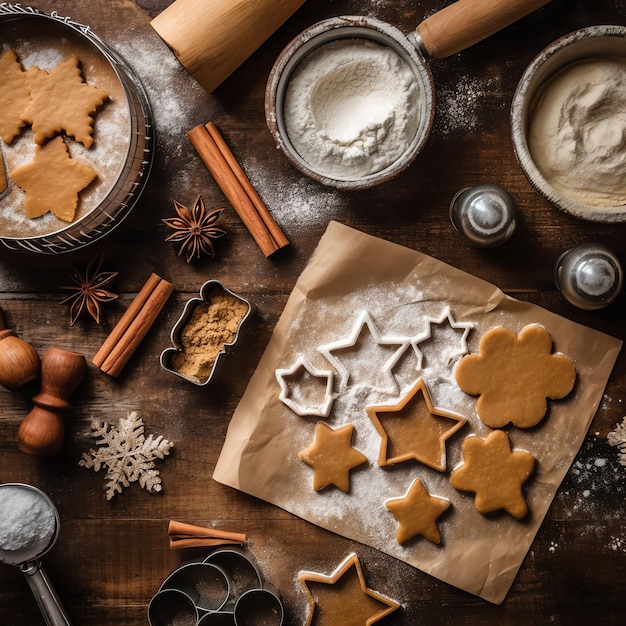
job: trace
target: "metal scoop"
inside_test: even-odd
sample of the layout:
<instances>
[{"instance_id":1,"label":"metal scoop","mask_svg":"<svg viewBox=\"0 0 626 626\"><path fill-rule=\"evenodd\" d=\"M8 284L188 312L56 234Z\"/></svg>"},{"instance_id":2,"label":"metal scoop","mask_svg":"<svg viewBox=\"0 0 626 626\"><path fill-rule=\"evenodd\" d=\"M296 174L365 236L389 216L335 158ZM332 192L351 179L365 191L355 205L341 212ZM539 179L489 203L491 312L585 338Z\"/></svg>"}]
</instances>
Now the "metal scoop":
<instances>
[{"instance_id":1,"label":"metal scoop","mask_svg":"<svg viewBox=\"0 0 626 626\"><path fill-rule=\"evenodd\" d=\"M34 486L21 483L4 483L0 487L0 562L20 567L34 595L45 621L48 626L69 626L70 622L57 594L43 569L40 558L52 548L58 536L60 523L58 511L48 496ZM25 515L25 509L11 496L25 498L28 503L33 505L35 513ZM33 531L31 535L24 535L24 531ZM19 530L11 532L12 527Z\"/></svg>"}]
</instances>

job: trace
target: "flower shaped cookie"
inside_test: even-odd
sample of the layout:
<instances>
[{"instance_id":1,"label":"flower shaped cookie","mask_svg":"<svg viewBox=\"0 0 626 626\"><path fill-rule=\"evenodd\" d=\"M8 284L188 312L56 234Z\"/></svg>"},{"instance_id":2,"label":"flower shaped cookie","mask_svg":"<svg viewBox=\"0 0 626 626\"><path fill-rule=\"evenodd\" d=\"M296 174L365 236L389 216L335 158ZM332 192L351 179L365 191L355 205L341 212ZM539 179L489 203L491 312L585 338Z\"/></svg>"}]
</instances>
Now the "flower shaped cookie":
<instances>
[{"instance_id":1,"label":"flower shaped cookie","mask_svg":"<svg viewBox=\"0 0 626 626\"><path fill-rule=\"evenodd\" d=\"M463 357L456 370L456 380L462 390L471 395L479 396L476 407L478 415L485 424L493 428L499 428L511 423L520 428L529 428L538 424L543 418L547 410L547 399L561 399L568 395L574 386L576 372L571 360L561 353L552 353L552 338L542 326L534 324L525 327L518 335L502 327L491 329L481 339L479 353Z\"/></svg>"}]
</instances>

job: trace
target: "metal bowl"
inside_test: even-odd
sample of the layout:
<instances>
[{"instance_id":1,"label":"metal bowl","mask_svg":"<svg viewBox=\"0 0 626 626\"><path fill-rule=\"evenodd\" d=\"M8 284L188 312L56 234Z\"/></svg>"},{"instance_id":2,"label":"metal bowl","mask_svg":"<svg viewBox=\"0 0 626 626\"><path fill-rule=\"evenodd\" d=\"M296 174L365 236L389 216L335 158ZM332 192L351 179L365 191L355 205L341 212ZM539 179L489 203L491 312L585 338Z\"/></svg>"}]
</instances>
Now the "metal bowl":
<instances>
[{"instance_id":1,"label":"metal bowl","mask_svg":"<svg viewBox=\"0 0 626 626\"><path fill-rule=\"evenodd\" d=\"M434 116L434 87L431 75L416 47L396 28L378 20L356 16L343 16L322 21L305 30L286 47L275 62L268 80L265 98L265 113L267 125L277 144L294 167L307 176L325 185L339 189L353 190L370 188L393 178L410 165L425 144L431 128ZM346 39L371 41L389 48L395 52L411 70L421 91L420 103L421 109L415 134L402 153L396 161L376 172L357 178L335 178L317 170L298 153L289 137L284 118L285 97L289 81L301 62L310 54L326 44Z\"/></svg>"},{"instance_id":2,"label":"metal bowl","mask_svg":"<svg viewBox=\"0 0 626 626\"><path fill-rule=\"evenodd\" d=\"M124 122L120 124L120 133L124 142L116 154L120 157L108 166L107 180L102 180L97 190L90 189L94 199L81 211L80 206L75 221L66 224L52 215L42 216L36 224L29 223L23 233L17 226L14 232L3 224L0 228L0 243L10 250L46 254L57 254L76 250L105 236L128 215L136 203L147 181L153 158L152 116L148 99L142 86L127 64L112 48L97 37L88 27L54 13L49 15L32 8L2 2L0 6L0 32L2 36L1 54L6 48L13 48L19 55L35 52L40 33L46 47L62 50L62 46L74 45L84 50L104 68L121 96L113 104L123 115ZM11 196L12 190L7 190L0 200L0 210L18 210ZM95 133L98 133L99 112L95 119ZM12 146L3 146L3 150L9 151Z\"/></svg>"},{"instance_id":3,"label":"metal bowl","mask_svg":"<svg viewBox=\"0 0 626 626\"><path fill-rule=\"evenodd\" d=\"M529 181L537 191L558 208L578 218L590 221L603 222L626 222L626 205L610 206L586 204L570 197L550 184L531 156L528 143L529 128L536 104L541 95L542 88L562 69L573 63L601 56L610 56L626 58L626 27L613 25L601 25L590 27L573 32L558 40L541 52L526 69L518 85L513 98L511 112L511 122L513 145L517 158Z\"/></svg>"}]
</instances>

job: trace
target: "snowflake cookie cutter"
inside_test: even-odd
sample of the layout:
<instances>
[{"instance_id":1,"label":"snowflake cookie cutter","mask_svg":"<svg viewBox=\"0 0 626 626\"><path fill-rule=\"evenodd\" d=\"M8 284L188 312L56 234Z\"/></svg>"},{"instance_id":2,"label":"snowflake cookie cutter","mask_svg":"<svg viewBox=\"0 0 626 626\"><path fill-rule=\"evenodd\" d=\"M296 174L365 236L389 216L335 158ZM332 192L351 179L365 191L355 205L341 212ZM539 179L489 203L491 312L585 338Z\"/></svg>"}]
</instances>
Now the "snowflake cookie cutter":
<instances>
[{"instance_id":1,"label":"snowflake cookie cutter","mask_svg":"<svg viewBox=\"0 0 626 626\"><path fill-rule=\"evenodd\" d=\"M333 390L334 384L334 374L332 370L323 370L316 368L304 357L299 357L291 368L281 368L276 370L275 375L281 389L278 399L299 416L329 417L334 400ZM298 382L290 383L288 379L297 377L303 374L311 379L326 380L323 400L315 405L303 403L295 397L294 389Z\"/></svg>"},{"instance_id":2,"label":"snowflake cookie cutter","mask_svg":"<svg viewBox=\"0 0 626 626\"><path fill-rule=\"evenodd\" d=\"M253 313L254 307L250 302L227 288L219 280L209 280L202 285L198 297L190 299L185 303L183 311L171 331L171 341L174 347L167 348L160 354L160 365L167 371L187 381L199 386L205 386L217 379L222 368L225 358L240 340L242 330ZM216 295L221 293L226 295L243 306L243 311L233 315L233 319L225 319L224 326L228 325L230 321L236 321L236 330L230 333L232 339L219 343L218 348L213 360L202 361L202 355L196 355L192 357L203 364L197 366L202 370L198 374L190 373L184 366L177 366L178 360L184 358L186 347L183 340L183 334L187 325L191 323L195 312L203 305L210 305Z\"/></svg>"},{"instance_id":3,"label":"snowflake cookie cutter","mask_svg":"<svg viewBox=\"0 0 626 626\"><path fill-rule=\"evenodd\" d=\"M346 391L350 377L350 373L341 360L332 353L347 348L353 348L357 346L364 330L367 329L377 345L382 346L399 346L385 362L380 370L384 379L388 379L391 383L388 388L381 390L391 393L398 393L398 384L392 372L394 368L410 343L410 338L395 336L383 336L379 331L370 314L367 310L363 310L359 315L355 324L350 334L347 338L320 346L318 350L329 362L339 375L339 391Z\"/></svg>"}]
</instances>

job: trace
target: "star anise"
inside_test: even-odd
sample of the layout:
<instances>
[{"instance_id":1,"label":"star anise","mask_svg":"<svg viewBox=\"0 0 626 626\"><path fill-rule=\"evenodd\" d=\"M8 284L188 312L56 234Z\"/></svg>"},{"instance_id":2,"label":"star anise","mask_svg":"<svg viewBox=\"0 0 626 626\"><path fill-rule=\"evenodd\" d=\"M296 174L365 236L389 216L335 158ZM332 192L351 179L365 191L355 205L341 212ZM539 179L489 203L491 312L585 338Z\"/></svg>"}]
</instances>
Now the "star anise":
<instances>
[{"instance_id":1,"label":"star anise","mask_svg":"<svg viewBox=\"0 0 626 626\"><path fill-rule=\"evenodd\" d=\"M194 258L200 258L202 253L215 257L215 250L212 240L225 235L226 231L216 225L223 212L222 208L213 210L207 213L205 204L200 194L191 210L174 199L174 206L178 217L161 219L164 223L175 231L166 237L165 241L173 241L181 244L178 252L179 256L185 253L187 264Z\"/></svg>"},{"instance_id":2,"label":"star anise","mask_svg":"<svg viewBox=\"0 0 626 626\"><path fill-rule=\"evenodd\" d=\"M105 289L117 276L119 272L101 272L101 267L104 259L103 255L90 260L83 274L73 266L70 269L70 278L74 284L60 288L74 292L59 304L70 304L70 326L72 326L86 310L99 325L101 317L101 303L117 299L118 295Z\"/></svg>"}]
</instances>

